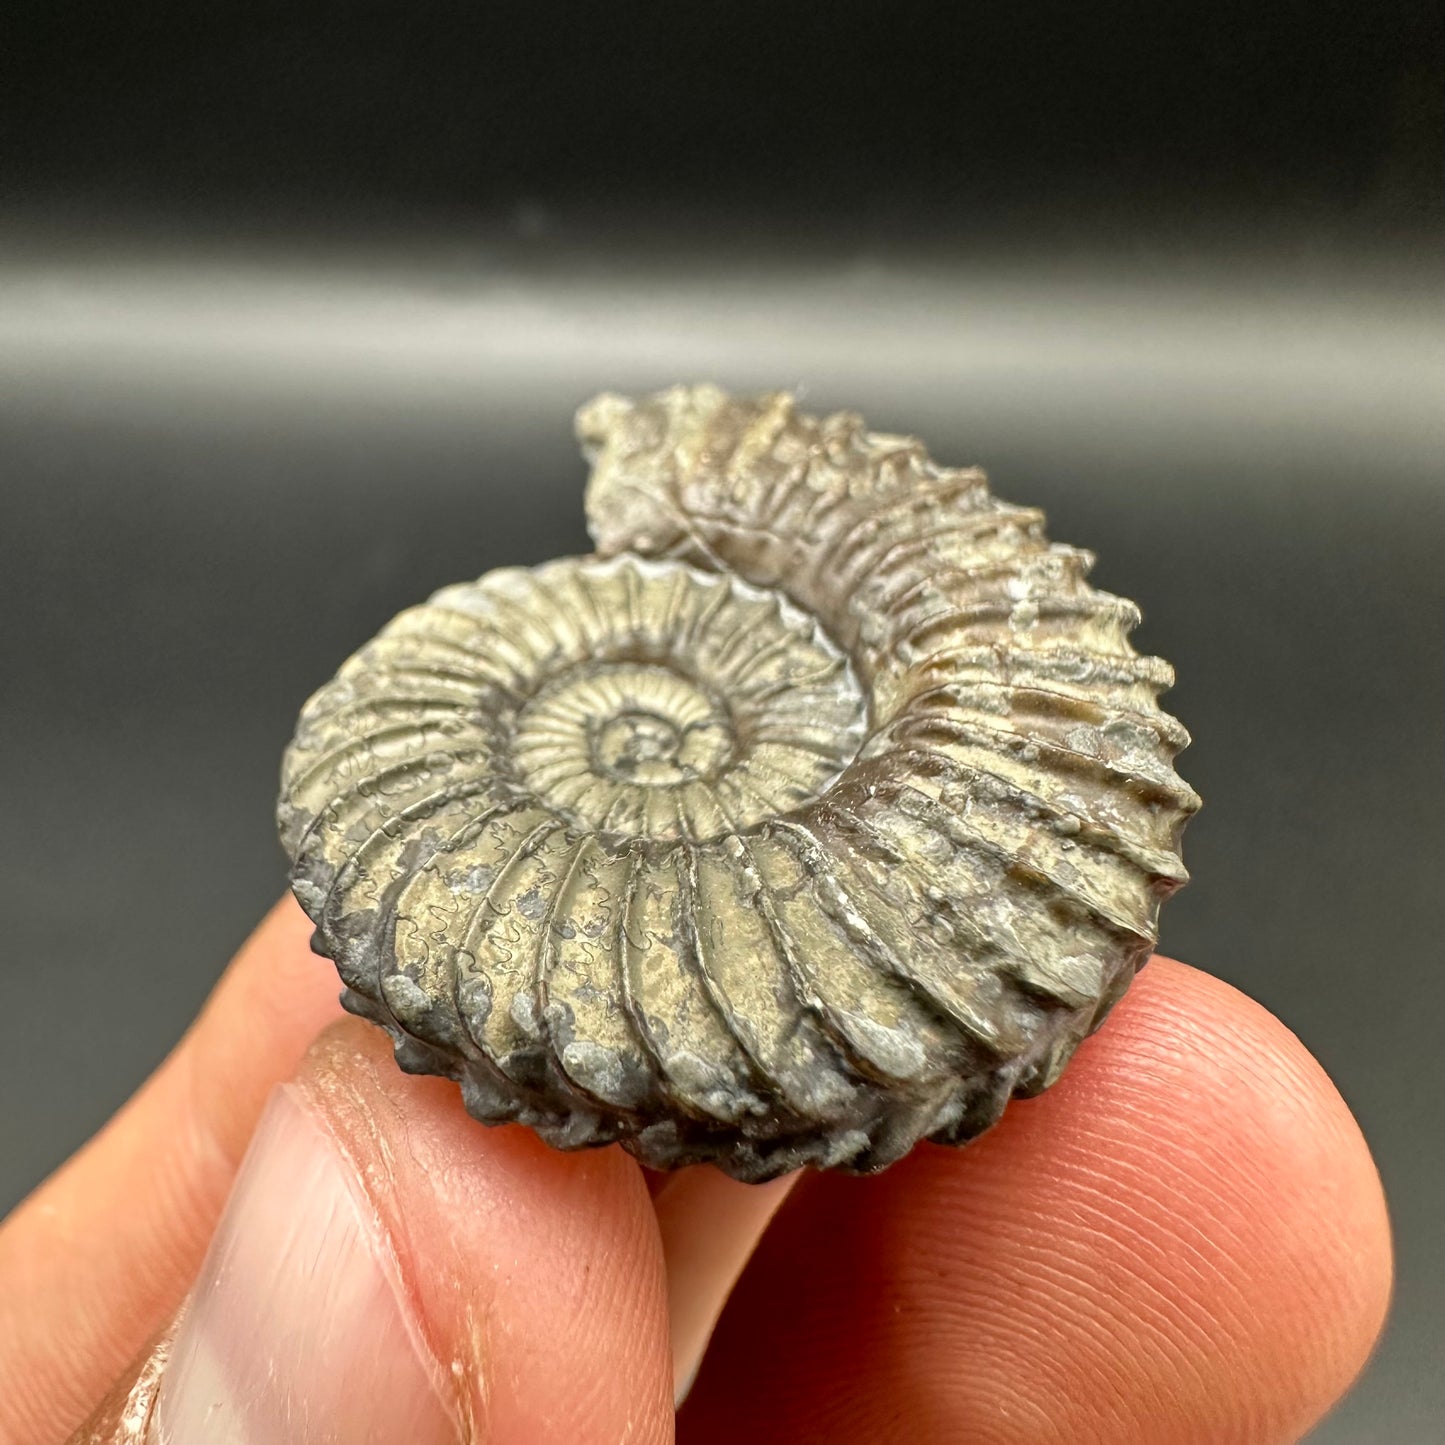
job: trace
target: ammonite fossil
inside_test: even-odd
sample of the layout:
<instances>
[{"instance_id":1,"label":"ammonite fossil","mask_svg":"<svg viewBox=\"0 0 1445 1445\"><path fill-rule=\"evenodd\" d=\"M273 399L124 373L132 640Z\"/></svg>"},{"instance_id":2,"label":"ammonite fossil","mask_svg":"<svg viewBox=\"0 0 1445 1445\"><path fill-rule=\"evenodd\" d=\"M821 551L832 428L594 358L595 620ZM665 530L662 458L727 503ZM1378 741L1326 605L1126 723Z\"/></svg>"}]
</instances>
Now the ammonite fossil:
<instances>
[{"instance_id":1,"label":"ammonite fossil","mask_svg":"<svg viewBox=\"0 0 1445 1445\"><path fill-rule=\"evenodd\" d=\"M1135 605L1087 586L1091 554L1046 541L1041 513L994 499L980 471L938 467L914 440L868 432L856 415L806 416L783 394L742 401L704 385L633 402L604 395L579 412L578 428L594 466L585 505L598 553L448 587L395 619L306 704L284 764L279 820L296 894L345 984L345 1005L390 1031L402 1068L453 1077L478 1120L523 1122L563 1149L620 1141L650 1167L712 1161L739 1179L762 1180L805 1164L863 1172L895 1162L921 1138L960 1144L995 1122L1009 1097L1048 1087L1151 951L1160 901L1184 881L1178 834L1199 800L1171 768L1188 735L1155 702L1172 671L1129 646Z\"/></svg>"}]
</instances>

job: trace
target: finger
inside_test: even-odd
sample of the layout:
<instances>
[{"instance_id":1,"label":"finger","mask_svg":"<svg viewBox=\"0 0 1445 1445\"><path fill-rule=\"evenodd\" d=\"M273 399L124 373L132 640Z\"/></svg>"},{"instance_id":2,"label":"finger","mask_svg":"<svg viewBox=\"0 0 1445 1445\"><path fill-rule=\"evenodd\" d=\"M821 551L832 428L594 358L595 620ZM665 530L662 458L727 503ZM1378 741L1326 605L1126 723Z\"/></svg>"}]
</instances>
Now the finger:
<instances>
[{"instance_id":1,"label":"finger","mask_svg":"<svg viewBox=\"0 0 1445 1445\"><path fill-rule=\"evenodd\" d=\"M682 1169L654 1188L653 1201L666 1268L675 1398L680 1402L688 1392L727 1298L766 1228L799 1177L796 1173L758 1185L743 1184L706 1165Z\"/></svg>"},{"instance_id":2,"label":"finger","mask_svg":"<svg viewBox=\"0 0 1445 1445\"><path fill-rule=\"evenodd\" d=\"M140 1355L114 1384L81 1428L69 1438L67 1445L148 1445L149 1422L156 1395L168 1364L176 1321L171 1321L159 1335L147 1343Z\"/></svg>"},{"instance_id":3,"label":"finger","mask_svg":"<svg viewBox=\"0 0 1445 1445\"><path fill-rule=\"evenodd\" d=\"M621 1440L647 1445L672 1439L671 1372L662 1253L648 1192L637 1166L617 1149L561 1155L521 1128L481 1130L464 1113L457 1090L444 1081L411 1078L397 1071L384 1036L354 1020L330 1028L268 1107L179 1326L154 1406L151 1428L154 1445L301 1445L445 1445L458 1441L503 1445L612 1445Z\"/></svg>"},{"instance_id":4,"label":"finger","mask_svg":"<svg viewBox=\"0 0 1445 1445\"><path fill-rule=\"evenodd\" d=\"M145 1343L173 1314L195 1274L264 1101L276 1081L289 1077L318 1031L340 1014L334 970L309 951L310 924L290 900L275 908L238 954L193 1027L152 1078L97 1137L24 1202L0 1227L0 1380L0 1439L26 1442L58 1439L83 1418Z\"/></svg>"},{"instance_id":5,"label":"finger","mask_svg":"<svg viewBox=\"0 0 1445 1445\"><path fill-rule=\"evenodd\" d=\"M148 1340L169 1323L196 1272L265 1099L275 1083L288 1077L320 1027L340 1016L333 970L309 950L310 924L288 899L263 922L226 973L197 1022L155 1076L94 1140L24 1203L0 1228L0 1377L18 1383L0 1396L0 1440L60 1440L117 1381L129 1390ZM733 1281L786 1186L751 1189L706 1169L659 1177L663 1253L669 1265L679 1384L689 1379Z\"/></svg>"},{"instance_id":6,"label":"finger","mask_svg":"<svg viewBox=\"0 0 1445 1445\"><path fill-rule=\"evenodd\" d=\"M1390 1283L1389 1233L1377 1176L1353 1118L1323 1073L1288 1030L1234 990L1184 966L1156 959L1055 1090L1012 1107L999 1128L965 1152L926 1147L874 1181L811 1177L795 1190L734 1293L679 1423L682 1442L929 1444L967 1439L980 1445L1264 1445L1297 1440L1350 1384L1380 1330Z\"/></svg>"}]
</instances>

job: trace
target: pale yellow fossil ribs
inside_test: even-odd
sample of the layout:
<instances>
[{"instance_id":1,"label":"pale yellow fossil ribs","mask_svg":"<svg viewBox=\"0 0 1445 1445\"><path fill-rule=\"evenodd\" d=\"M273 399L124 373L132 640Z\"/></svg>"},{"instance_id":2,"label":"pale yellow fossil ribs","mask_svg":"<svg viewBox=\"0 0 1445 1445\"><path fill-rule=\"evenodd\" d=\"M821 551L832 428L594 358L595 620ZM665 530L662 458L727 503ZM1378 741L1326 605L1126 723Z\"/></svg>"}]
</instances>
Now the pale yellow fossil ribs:
<instances>
[{"instance_id":1,"label":"pale yellow fossil ribs","mask_svg":"<svg viewBox=\"0 0 1445 1445\"><path fill-rule=\"evenodd\" d=\"M962 1143L995 1121L1010 1094L1044 1089L1121 993L1156 939L1159 902L1184 881L1178 834L1199 801L1171 768L1188 736L1155 702L1171 670L1128 645L1135 606L1086 585L1090 554L1046 542L1041 514L995 500L980 472L936 467L914 440L868 433L856 416L808 417L785 394L744 401L698 386L635 402L602 396L580 412L577 426L594 465L586 506L598 553L450 587L395 619L307 703L285 761L279 817L296 893L345 982L347 1006L389 1029L403 1067L457 1078L470 1111L485 1122L522 1121L562 1148L618 1141L657 1168L710 1159L742 1179L763 1179L805 1164L868 1172L896 1160L921 1138Z\"/></svg>"}]
</instances>

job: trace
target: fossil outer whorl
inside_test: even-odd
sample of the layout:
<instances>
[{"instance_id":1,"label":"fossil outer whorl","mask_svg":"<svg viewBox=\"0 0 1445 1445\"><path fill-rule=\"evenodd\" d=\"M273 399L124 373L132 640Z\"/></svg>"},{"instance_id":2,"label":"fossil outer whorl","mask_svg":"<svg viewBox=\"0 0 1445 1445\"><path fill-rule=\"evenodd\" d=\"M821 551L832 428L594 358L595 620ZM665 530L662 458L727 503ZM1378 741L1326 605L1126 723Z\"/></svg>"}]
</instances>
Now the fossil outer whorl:
<instances>
[{"instance_id":1,"label":"fossil outer whorl","mask_svg":"<svg viewBox=\"0 0 1445 1445\"><path fill-rule=\"evenodd\" d=\"M486 1122L522 1121L562 1148L619 1141L656 1168L710 1160L742 1179L764 1179L806 1164L868 1172L896 1160L922 1137L958 1144L993 1123L1011 1094L1045 1088L1122 992L1156 939L1159 901L1184 881L1178 834L1198 800L1171 768L1188 736L1155 702L1171 670L1128 645L1137 609L1086 584L1089 554L1046 542L1041 514L997 501L978 471L938 468L914 441L867 432L855 416L807 417L784 395L744 401L698 386L636 402L602 396L578 415L593 467L586 508L599 555L489 574L400 615L307 703L284 763L279 819L296 893L346 984L345 1003L392 1032L402 1067L457 1078L470 1112Z\"/></svg>"}]
</instances>

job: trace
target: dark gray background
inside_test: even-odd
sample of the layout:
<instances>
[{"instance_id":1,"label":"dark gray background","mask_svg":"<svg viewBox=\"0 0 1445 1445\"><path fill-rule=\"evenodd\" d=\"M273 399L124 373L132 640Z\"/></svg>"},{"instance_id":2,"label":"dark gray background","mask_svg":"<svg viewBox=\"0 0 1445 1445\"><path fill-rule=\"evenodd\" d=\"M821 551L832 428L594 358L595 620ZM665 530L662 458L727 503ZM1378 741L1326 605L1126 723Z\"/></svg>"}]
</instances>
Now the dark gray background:
<instances>
[{"instance_id":1,"label":"dark gray background","mask_svg":"<svg viewBox=\"0 0 1445 1445\"><path fill-rule=\"evenodd\" d=\"M708 378L741 388L801 387L816 407L854 406L880 428L920 432L944 461L984 463L1002 496L1047 507L1055 536L1099 551L1098 582L1144 605L1140 645L1172 659L1181 680L1168 702L1197 736L1180 767L1208 802L1186 841L1195 881L1167 910L1163 946L1246 989L1286 1019L1335 1075L1375 1147L1392 1201L1402 1276L1393 1323L1375 1366L1317 1441L1433 1443L1445 1427L1442 1097L1440 928L1445 492L1445 75L1436 5L1010 6L963 19L937 6L609 6L580 29L576 7L344 7L144 7L123 19L76 5L14 5L0 120L6 205L0 229L0 902L7 1047L0 1056L0 1211L15 1202L107 1117L172 1044L248 927L284 885L270 818L277 761L302 698L389 615L446 581L585 548L570 411L591 392Z\"/></svg>"}]
</instances>

